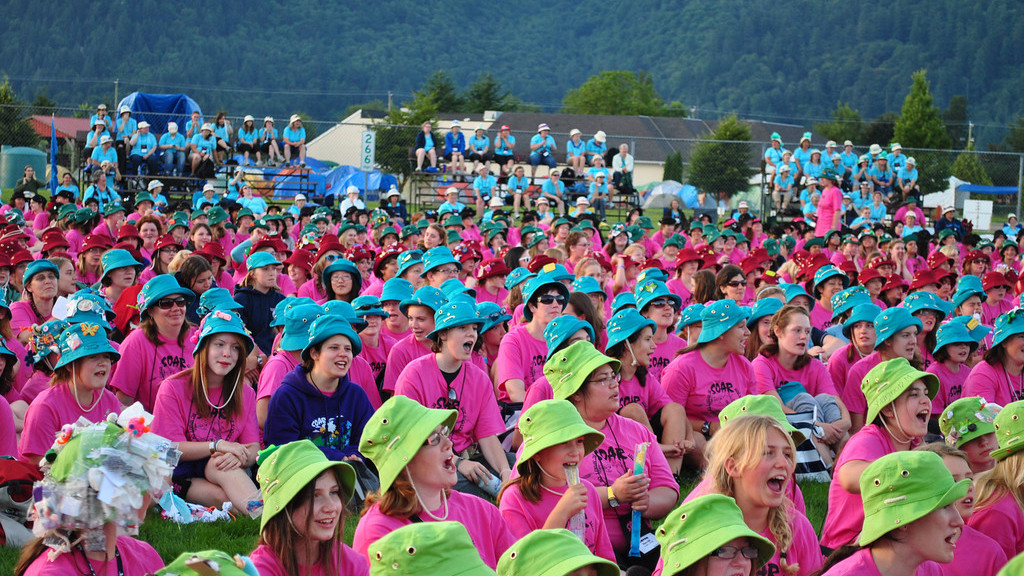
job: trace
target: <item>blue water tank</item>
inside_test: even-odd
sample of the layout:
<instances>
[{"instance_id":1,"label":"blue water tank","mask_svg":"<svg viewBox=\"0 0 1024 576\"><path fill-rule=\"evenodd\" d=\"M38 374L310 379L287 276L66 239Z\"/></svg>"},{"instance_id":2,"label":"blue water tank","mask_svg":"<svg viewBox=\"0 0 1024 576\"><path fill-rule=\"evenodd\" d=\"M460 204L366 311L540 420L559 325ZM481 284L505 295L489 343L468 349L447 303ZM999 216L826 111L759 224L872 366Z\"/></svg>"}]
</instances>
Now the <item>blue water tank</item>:
<instances>
[{"instance_id":1,"label":"blue water tank","mask_svg":"<svg viewBox=\"0 0 1024 576\"><path fill-rule=\"evenodd\" d=\"M0 150L0 188L13 188L23 176L25 166L30 165L35 169L37 179L46 183L47 153L31 147L14 147L2 146Z\"/></svg>"}]
</instances>

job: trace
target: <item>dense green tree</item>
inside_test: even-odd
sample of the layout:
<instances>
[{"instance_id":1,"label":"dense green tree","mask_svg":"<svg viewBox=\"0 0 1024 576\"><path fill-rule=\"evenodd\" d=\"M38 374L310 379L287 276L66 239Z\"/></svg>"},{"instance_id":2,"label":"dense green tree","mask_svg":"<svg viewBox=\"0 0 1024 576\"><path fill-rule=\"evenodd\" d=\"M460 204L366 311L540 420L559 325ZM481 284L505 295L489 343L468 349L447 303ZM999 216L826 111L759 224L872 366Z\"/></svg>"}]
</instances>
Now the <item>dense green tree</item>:
<instances>
[{"instance_id":1,"label":"dense green tree","mask_svg":"<svg viewBox=\"0 0 1024 576\"><path fill-rule=\"evenodd\" d=\"M56 114L57 102L48 97L45 90L42 90L36 93L32 106L32 114L47 115Z\"/></svg>"},{"instance_id":2,"label":"dense green tree","mask_svg":"<svg viewBox=\"0 0 1024 576\"><path fill-rule=\"evenodd\" d=\"M848 103L839 102L835 109L831 111L832 122L814 124L814 131L829 140L833 140L840 144L846 140L851 140L855 145L863 142L864 123L859 111L852 109Z\"/></svg>"},{"instance_id":3,"label":"dense green tree","mask_svg":"<svg viewBox=\"0 0 1024 576\"><path fill-rule=\"evenodd\" d=\"M750 167L751 145L742 143L751 140L750 126L733 115L721 120L716 130L695 146L690 159L690 166L688 170L688 182L699 190L709 193L724 192L730 196L749 187L749 179L756 171Z\"/></svg>"},{"instance_id":4,"label":"dense green tree","mask_svg":"<svg viewBox=\"0 0 1024 576\"><path fill-rule=\"evenodd\" d=\"M858 146L865 147L873 143L877 143L884 147L889 143L893 141L894 128L895 124L899 117L895 112L886 112L873 119L864 129L861 141L854 141Z\"/></svg>"},{"instance_id":5,"label":"dense green tree","mask_svg":"<svg viewBox=\"0 0 1024 576\"><path fill-rule=\"evenodd\" d=\"M654 87L652 76L646 72L635 73L631 71L615 70L602 72L591 77L578 88L569 90L563 100L563 111L573 114L621 115L643 115L658 116L665 115L668 109Z\"/></svg>"},{"instance_id":6,"label":"dense green tree","mask_svg":"<svg viewBox=\"0 0 1024 576\"><path fill-rule=\"evenodd\" d=\"M1024 153L1024 114L1020 114L1015 120L1004 139L1005 144L1010 150L1015 152Z\"/></svg>"},{"instance_id":7,"label":"dense green tree","mask_svg":"<svg viewBox=\"0 0 1024 576\"><path fill-rule=\"evenodd\" d=\"M683 176L683 163L681 153L678 149L667 155L663 168L663 180L672 180L678 182L682 182Z\"/></svg>"},{"instance_id":8,"label":"dense green tree","mask_svg":"<svg viewBox=\"0 0 1024 576\"><path fill-rule=\"evenodd\" d=\"M934 104L924 69L914 73L912 77L912 85L906 98L899 118L894 127L894 139L909 148L919 148L946 149L950 148L950 138L942 121L941 111Z\"/></svg>"},{"instance_id":9,"label":"dense green tree","mask_svg":"<svg viewBox=\"0 0 1024 576\"><path fill-rule=\"evenodd\" d=\"M970 143L968 142L969 132L968 101L965 95L955 95L950 101L949 106L942 113L942 120L946 127L950 140L952 148L957 149L965 149Z\"/></svg>"},{"instance_id":10,"label":"dense green tree","mask_svg":"<svg viewBox=\"0 0 1024 576\"><path fill-rule=\"evenodd\" d=\"M968 146L967 149L959 154L953 164L951 169L952 175L959 179L973 184L988 185L992 185L993 183L981 162L977 153L975 153L972 146Z\"/></svg>"},{"instance_id":11,"label":"dense green tree","mask_svg":"<svg viewBox=\"0 0 1024 576\"><path fill-rule=\"evenodd\" d=\"M464 110L464 100L459 94L457 87L447 72L438 70L427 79L422 88L414 93L413 108L423 109L427 107L427 102L431 103L437 113L445 113L460 112Z\"/></svg>"},{"instance_id":12,"label":"dense green tree","mask_svg":"<svg viewBox=\"0 0 1024 576\"><path fill-rule=\"evenodd\" d=\"M29 123L26 116L28 110L23 102L19 100L8 79L5 76L3 84L0 84L0 143L4 146L24 146L33 147L39 144L40 140L35 131Z\"/></svg>"},{"instance_id":13,"label":"dense green tree","mask_svg":"<svg viewBox=\"0 0 1024 576\"><path fill-rule=\"evenodd\" d=\"M506 111L506 106L509 94L497 80L489 73L482 73L474 82L465 93L464 99L465 103L462 111L470 113L482 113L487 110Z\"/></svg>"}]
</instances>

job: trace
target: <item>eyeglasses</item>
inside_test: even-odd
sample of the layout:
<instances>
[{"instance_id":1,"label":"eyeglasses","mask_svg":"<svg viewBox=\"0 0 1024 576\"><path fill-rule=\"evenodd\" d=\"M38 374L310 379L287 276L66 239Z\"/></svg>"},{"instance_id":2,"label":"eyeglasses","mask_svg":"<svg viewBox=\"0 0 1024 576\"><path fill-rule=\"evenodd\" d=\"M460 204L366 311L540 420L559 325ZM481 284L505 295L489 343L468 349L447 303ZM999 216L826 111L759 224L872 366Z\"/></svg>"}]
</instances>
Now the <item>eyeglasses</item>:
<instances>
[{"instance_id":1,"label":"eyeglasses","mask_svg":"<svg viewBox=\"0 0 1024 576\"><path fill-rule=\"evenodd\" d=\"M566 300L565 296L561 295L554 295L546 294L538 297L538 301L540 304L549 305L553 303L564 304Z\"/></svg>"},{"instance_id":2,"label":"eyeglasses","mask_svg":"<svg viewBox=\"0 0 1024 576\"><path fill-rule=\"evenodd\" d=\"M442 426L440 430L434 432L428 436L423 446L436 446L440 444L444 438L450 438L450 428L447 426Z\"/></svg>"},{"instance_id":3,"label":"eyeglasses","mask_svg":"<svg viewBox=\"0 0 1024 576\"><path fill-rule=\"evenodd\" d=\"M185 308L187 304L187 300L183 297L179 297L177 298L165 298L157 301L155 305L162 310L168 310L175 306Z\"/></svg>"},{"instance_id":4,"label":"eyeglasses","mask_svg":"<svg viewBox=\"0 0 1024 576\"><path fill-rule=\"evenodd\" d=\"M745 287L748 283L744 280L733 280L735 281L730 281L726 283L726 285L734 288L741 287Z\"/></svg>"},{"instance_id":5,"label":"eyeglasses","mask_svg":"<svg viewBox=\"0 0 1024 576\"><path fill-rule=\"evenodd\" d=\"M621 378L619 374L613 374L613 375L600 379L588 380L587 383L596 385L609 386L614 383L617 383L621 381Z\"/></svg>"},{"instance_id":6,"label":"eyeglasses","mask_svg":"<svg viewBox=\"0 0 1024 576\"><path fill-rule=\"evenodd\" d=\"M732 559L736 557L737 553L742 554L743 557L747 559L754 559L758 557L758 549L751 546L742 547L742 548L731 546L722 546L710 553L710 556L722 559Z\"/></svg>"},{"instance_id":7,"label":"eyeglasses","mask_svg":"<svg viewBox=\"0 0 1024 576\"><path fill-rule=\"evenodd\" d=\"M456 266L448 266L440 268L436 269L436 273L437 272L450 275L457 274L459 270Z\"/></svg>"}]
</instances>

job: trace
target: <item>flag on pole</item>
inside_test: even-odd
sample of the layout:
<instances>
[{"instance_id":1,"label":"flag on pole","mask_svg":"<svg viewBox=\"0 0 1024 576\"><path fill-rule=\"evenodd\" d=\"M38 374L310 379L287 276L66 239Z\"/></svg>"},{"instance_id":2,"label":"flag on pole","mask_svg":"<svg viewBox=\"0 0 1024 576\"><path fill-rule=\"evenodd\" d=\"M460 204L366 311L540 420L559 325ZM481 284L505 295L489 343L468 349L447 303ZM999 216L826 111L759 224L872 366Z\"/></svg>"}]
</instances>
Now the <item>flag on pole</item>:
<instances>
[{"instance_id":1,"label":"flag on pole","mask_svg":"<svg viewBox=\"0 0 1024 576\"><path fill-rule=\"evenodd\" d=\"M55 196L58 183L58 167L57 160L58 150L57 137L55 127L55 120L53 115L51 115L51 131L50 154L50 160L51 174L49 182L49 186L51 194L51 199Z\"/></svg>"}]
</instances>

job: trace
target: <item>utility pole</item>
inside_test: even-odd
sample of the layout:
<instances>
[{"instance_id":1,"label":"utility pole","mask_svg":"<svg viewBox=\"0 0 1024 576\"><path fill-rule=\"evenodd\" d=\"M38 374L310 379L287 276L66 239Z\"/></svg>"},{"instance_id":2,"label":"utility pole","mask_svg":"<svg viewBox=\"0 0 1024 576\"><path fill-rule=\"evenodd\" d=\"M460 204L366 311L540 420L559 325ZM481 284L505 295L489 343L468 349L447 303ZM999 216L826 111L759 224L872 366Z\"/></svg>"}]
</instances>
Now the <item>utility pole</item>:
<instances>
[{"instance_id":1,"label":"utility pole","mask_svg":"<svg viewBox=\"0 0 1024 576\"><path fill-rule=\"evenodd\" d=\"M115 79L115 86L114 99L111 107L112 109L117 107L119 101L118 97L119 79Z\"/></svg>"},{"instance_id":2,"label":"utility pole","mask_svg":"<svg viewBox=\"0 0 1024 576\"><path fill-rule=\"evenodd\" d=\"M388 99L387 110L390 112L392 108L392 92L388 90Z\"/></svg>"}]
</instances>

